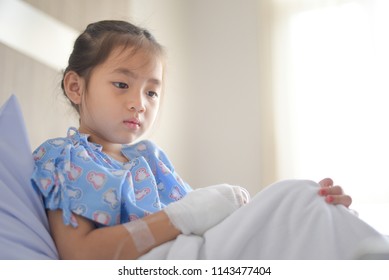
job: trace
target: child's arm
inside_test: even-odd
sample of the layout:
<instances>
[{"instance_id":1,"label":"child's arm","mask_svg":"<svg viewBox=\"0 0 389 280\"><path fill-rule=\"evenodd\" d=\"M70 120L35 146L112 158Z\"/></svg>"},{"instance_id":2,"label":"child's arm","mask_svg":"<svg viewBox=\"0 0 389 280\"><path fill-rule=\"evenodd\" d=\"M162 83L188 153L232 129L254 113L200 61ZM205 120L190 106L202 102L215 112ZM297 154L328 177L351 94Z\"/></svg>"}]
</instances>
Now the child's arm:
<instances>
[{"instance_id":1,"label":"child's arm","mask_svg":"<svg viewBox=\"0 0 389 280\"><path fill-rule=\"evenodd\" d=\"M225 185L219 185L192 191L179 201L169 204L164 210L126 224L100 228L96 228L91 221L78 215L74 215L79 225L75 228L70 225L64 225L63 220L62 210L52 210L48 212L49 221L53 238L62 259L136 259L156 247L168 241L176 238L180 233L201 235L207 230L217 224L245 203L240 187Z\"/></svg>"},{"instance_id":2,"label":"child's arm","mask_svg":"<svg viewBox=\"0 0 389 280\"><path fill-rule=\"evenodd\" d=\"M62 210L48 211L49 221L53 238L55 242L61 259L136 259L150 250L155 247L170 240L175 239L181 232L170 223L168 216L162 211L143 218L143 221L147 223L150 231L156 241L142 252L138 252L133 240L128 230L122 225L100 228L96 229L91 221L80 216L76 216L78 224L78 228L63 224Z\"/></svg>"}]
</instances>

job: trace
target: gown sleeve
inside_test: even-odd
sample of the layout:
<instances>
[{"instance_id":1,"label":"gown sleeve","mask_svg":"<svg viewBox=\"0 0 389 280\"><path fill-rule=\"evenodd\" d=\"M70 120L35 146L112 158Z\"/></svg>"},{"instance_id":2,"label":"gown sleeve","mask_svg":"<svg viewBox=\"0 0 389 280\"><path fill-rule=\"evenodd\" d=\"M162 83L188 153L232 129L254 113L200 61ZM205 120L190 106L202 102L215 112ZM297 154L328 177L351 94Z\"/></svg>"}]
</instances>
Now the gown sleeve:
<instances>
[{"instance_id":1,"label":"gown sleeve","mask_svg":"<svg viewBox=\"0 0 389 280\"><path fill-rule=\"evenodd\" d=\"M48 141L44 143L34 152L35 168L32 177L32 184L42 195L46 209L53 210L62 209L64 225L70 224L74 227L77 227L77 222L75 214L82 216L94 222L96 226L111 226L120 223L122 194L122 189L130 186L128 171L115 168L108 163L108 158L103 157L102 154L94 151L95 147L86 143L86 140L78 139L61 138Z\"/></svg>"},{"instance_id":2,"label":"gown sleeve","mask_svg":"<svg viewBox=\"0 0 389 280\"><path fill-rule=\"evenodd\" d=\"M74 190L75 193L71 194L71 188L67 183L66 177L72 176L70 164L70 157L72 146L65 138L57 138L45 142L34 151L33 155L35 162L35 168L31 180L34 187L43 197L44 204L46 209L53 210L61 209L63 213L64 224L68 224L77 225L75 219L72 219L71 206L71 195L76 195L76 190Z\"/></svg>"}]
</instances>

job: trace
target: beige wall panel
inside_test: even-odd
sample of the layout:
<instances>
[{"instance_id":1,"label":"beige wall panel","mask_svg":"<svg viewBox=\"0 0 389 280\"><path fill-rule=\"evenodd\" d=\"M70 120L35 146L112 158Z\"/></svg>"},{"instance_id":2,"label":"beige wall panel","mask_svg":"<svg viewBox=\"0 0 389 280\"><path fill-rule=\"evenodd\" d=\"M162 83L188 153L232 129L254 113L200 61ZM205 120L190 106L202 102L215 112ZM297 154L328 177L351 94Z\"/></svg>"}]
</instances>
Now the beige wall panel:
<instances>
[{"instance_id":1,"label":"beige wall panel","mask_svg":"<svg viewBox=\"0 0 389 280\"><path fill-rule=\"evenodd\" d=\"M129 20L128 15L130 0L58 0L23 0L28 3L51 16L59 20L75 29L80 31L84 29L87 24L98 20L109 19L120 19Z\"/></svg>"},{"instance_id":2,"label":"beige wall panel","mask_svg":"<svg viewBox=\"0 0 389 280\"><path fill-rule=\"evenodd\" d=\"M75 115L67 104L61 93L59 86L61 78L61 74L54 70L0 43L0 59L1 63L0 70L0 103L2 104L11 94L15 94L18 98L22 108L32 148L34 148L47 138L63 135L67 132L65 129L68 125L77 123Z\"/></svg>"}]
</instances>

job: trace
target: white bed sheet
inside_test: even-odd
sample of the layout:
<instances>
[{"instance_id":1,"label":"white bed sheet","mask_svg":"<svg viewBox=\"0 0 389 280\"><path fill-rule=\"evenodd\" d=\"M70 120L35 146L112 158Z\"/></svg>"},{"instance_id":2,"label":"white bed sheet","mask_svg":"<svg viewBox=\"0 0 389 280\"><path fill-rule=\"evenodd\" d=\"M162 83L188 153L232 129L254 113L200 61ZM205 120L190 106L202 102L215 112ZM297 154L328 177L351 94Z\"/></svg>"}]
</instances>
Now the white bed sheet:
<instances>
[{"instance_id":1,"label":"white bed sheet","mask_svg":"<svg viewBox=\"0 0 389 280\"><path fill-rule=\"evenodd\" d=\"M389 235L389 218L388 220L389 212L389 203L361 203L353 202L352 207L358 211L359 217L368 223L380 232L385 235Z\"/></svg>"},{"instance_id":2,"label":"white bed sheet","mask_svg":"<svg viewBox=\"0 0 389 280\"><path fill-rule=\"evenodd\" d=\"M276 183L257 194L250 203L237 211L218 225L205 233L204 237L191 235L187 236L181 235L175 240L156 248L142 257L141 259L281 259L342 259L385 258L389 257L389 244L388 239L348 210L343 206L335 206L327 204L317 193L319 187L317 183L311 181L289 180Z\"/></svg>"}]
</instances>

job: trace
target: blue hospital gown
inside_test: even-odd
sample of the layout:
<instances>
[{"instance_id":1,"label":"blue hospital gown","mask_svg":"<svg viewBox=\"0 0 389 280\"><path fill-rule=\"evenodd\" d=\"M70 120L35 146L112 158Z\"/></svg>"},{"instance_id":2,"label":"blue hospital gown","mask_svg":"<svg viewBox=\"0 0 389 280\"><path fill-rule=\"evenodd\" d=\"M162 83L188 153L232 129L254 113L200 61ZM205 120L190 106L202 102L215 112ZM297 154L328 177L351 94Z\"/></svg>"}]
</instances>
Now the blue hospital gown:
<instances>
[{"instance_id":1,"label":"blue hospital gown","mask_svg":"<svg viewBox=\"0 0 389 280\"><path fill-rule=\"evenodd\" d=\"M32 178L32 184L42 195L46 209L54 210L61 209L63 214L64 223L76 227L77 223L73 212L95 222L97 226L110 226L135 220L160 210L170 203L179 200L192 189L176 174L166 154L150 141L145 140L133 145L123 145L122 152L129 161L125 163L119 162L102 152L102 146L87 141L88 135L79 133L77 129L69 128L67 137L51 139L45 142L34 151L35 168Z\"/></svg>"}]
</instances>

